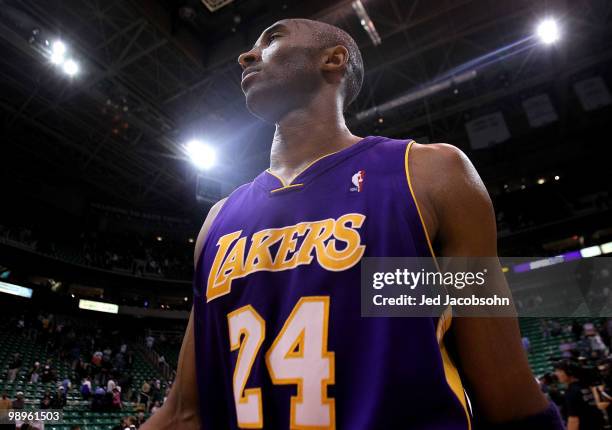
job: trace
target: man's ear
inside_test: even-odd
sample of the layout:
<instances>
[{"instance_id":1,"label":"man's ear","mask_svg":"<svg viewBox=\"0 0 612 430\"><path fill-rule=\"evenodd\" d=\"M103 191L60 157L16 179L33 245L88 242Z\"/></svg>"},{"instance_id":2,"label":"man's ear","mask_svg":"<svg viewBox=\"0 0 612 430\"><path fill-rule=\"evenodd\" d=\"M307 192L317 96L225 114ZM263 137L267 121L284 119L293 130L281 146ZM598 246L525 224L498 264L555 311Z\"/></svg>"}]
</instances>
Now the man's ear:
<instances>
[{"instance_id":1,"label":"man's ear","mask_svg":"<svg viewBox=\"0 0 612 430\"><path fill-rule=\"evenodd\" d=\"M347 65L349 58L349 54L347 48L341 45L337 45L339 46L332 47L325 50L323 59L322 70L328 72L332 72L341 71L348 66Z\"/></svg>"}]
</instances>

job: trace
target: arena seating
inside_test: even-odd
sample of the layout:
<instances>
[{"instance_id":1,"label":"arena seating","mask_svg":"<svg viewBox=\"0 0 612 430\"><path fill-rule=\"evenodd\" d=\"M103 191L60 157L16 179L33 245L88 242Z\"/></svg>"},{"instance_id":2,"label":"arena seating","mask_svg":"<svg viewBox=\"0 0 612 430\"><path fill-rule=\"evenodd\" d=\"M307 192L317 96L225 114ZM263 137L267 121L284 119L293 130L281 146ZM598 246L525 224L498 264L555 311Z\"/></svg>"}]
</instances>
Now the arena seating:
<instances>
[{"instance_id":1,"label":"arena seating","mask_svg":"<svg viewBox=\"0 0 612 430\"><path fill-rule=\"evenodd\" d=\"M521 318L520 323L521 335L529 338L530 344L530 351L528 355L529 364L535 376L540 376L553 371L553 363L550 357L561 357L560 345L566 342L570 342L574 341L572 334L562 331L557 335L545 336L542 330L541 323L542 319L538 318ZM570 325L576 318L552 318L548 321L556 321L563 327ZM588 319L588 321L596 324L604 321L601 319Z\"/></svg>"},{"instance_id":2,"label":"arena seating","mask_svg":"<svg viewBox=\"0 0 612 430\"><path fill-rule=\"evenodd\" d=\"M23 336L4 330L0 334L0 363L4 364L1 370L0 375L6 375L8 364L12 355L17 351L22 355L23 365L15 380L11 383L4 379L0 379L0 393L6 392L10 398L14 398L17 392L23 392L26 405L26 409L39 409L39 404L46 391L55 392L58 382L40 383L33 384L28 381L26 373L32 366L34 362L45 363L49 358L53 360L53 366L57 374L57 382L67 377L74 377L70 364L60 359L59 355L52 351L46 351L45 346ZM123 401L123 409L110 412L91 412L88 401L83 400L79 391L79 387L74 385L67 394L67 403L64 409L64 419L61 424L47 425L44 429L51 430L68 430L72 424L82 425L82 430L108 430L119 424L121 417L137 414L136 403ZM133 379L132 389L138 392L144 380L158 379L160 376L152 365L148 363L139 351L138 345L130 345L131 349L135 352L133 368L131 372ZM145 412L145 417L151 415Z\"/></svg>"}]
</instances>

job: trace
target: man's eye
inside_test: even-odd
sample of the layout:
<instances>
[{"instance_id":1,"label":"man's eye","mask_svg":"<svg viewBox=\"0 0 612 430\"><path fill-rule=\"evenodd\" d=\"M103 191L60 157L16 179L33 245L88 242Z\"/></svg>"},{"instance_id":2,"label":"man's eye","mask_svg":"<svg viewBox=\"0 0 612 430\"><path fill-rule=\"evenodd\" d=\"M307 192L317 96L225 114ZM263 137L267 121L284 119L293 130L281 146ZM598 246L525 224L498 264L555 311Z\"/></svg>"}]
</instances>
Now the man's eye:
<instances>
[{"instance_id":1,"label":"man's eye","mask_svg":"<svg viewBox=\"0 0 612 430\"><path fill-rule=\"evenodd\" d=\"M274 40L275 38L280 37L280 34L278 33L273 33L275 34L271 34L268 39L269 41L270 42Z\"/></svg>"}]
</instances>

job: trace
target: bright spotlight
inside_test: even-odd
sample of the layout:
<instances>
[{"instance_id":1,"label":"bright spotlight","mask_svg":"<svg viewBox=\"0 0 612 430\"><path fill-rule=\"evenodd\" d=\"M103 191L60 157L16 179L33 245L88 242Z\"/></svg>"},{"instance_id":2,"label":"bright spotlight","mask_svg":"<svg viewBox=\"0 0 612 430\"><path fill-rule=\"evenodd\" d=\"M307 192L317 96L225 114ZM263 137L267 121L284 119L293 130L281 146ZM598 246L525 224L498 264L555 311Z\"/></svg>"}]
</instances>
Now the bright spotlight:
<instances>
[{"instance_id":1,"label":"bright spotlight","mask_svg":"<svg viewBox=\"0 0 612 430\"><path fill-rule=\"evenodd\" d=\"M51 55L51 62L54 64L59 65L63 63L64 62L64 58L66 51L66 47L64 43L58 40L58 41L53 42L52 46Z\"/></svg>"},{"instance_id":2,"label":"bright spotlight","mask_svg":"<svg viewBox=\"0 0 612 430\"><path fill-rule=\"evenodd\" d=\"M557 22L553 19L545 19L538 24L537 30L537 34L541 41L545 44L549 45L554 43L558 41L560 37L560 33Z\"/></svg>"},{"instance_id":3,"label":"bright spotlight","mask_svg":"<svg viewBox=\"0 0 612 430\"><path fill-rule=\"evenodd\" d=\"M71 59L67 59L63 64L63 70L67 75L72 77L73 76L77 74L79 70L79 66L78 63Z\"/></svg>"},{"instance_id":4,"label":"bright spotlight","mask_svg":"<svg viewBox=\"0 0 612 430\"><path fill-rule=\"evenodd\" d=\"M215 163L216 158L214 149L198 140L193 140L188 142L186 146L186 150L190 157L192 161L198 168L205 169L212 167Z\"/></svg>"}]
</instances>

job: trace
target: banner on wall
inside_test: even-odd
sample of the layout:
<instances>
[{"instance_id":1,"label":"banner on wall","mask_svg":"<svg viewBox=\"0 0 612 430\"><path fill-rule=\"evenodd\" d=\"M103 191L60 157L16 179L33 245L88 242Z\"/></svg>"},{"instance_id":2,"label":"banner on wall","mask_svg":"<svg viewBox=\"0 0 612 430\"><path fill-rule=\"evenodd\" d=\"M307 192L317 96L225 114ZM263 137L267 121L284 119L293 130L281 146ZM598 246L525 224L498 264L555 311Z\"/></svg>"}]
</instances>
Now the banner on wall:
<instances>
[{"instance_id":1,"label":"banner on wall","mask_svg":"<svg viewBox=\"0 0 612 430\"><path fill-rule=\"evenodd\" d=\"M472 149L480 149L489 147L489 146L503 142L507 140L511 137L503 116L502 112L496 112L491 114L479 117L466 123L465 125L469 138Z\"/></svg>"}]
</instances>

